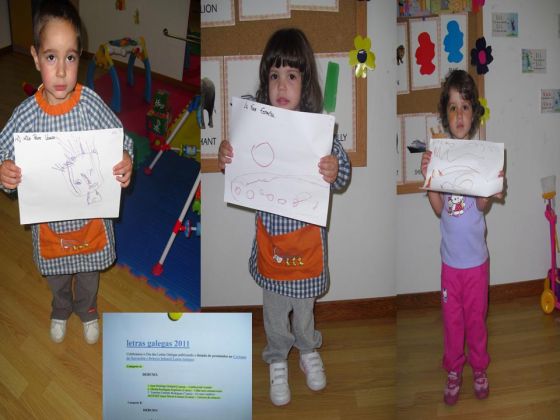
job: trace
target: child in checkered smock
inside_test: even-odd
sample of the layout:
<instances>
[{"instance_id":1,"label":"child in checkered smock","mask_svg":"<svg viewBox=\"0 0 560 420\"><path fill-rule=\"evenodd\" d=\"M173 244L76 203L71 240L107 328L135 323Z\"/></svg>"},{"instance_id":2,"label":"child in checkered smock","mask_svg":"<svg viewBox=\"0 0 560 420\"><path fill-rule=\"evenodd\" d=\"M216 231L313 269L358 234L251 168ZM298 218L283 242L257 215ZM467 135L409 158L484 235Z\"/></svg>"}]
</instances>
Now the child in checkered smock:
<instances>
[{"instance_id":1,"label":"child in checkered smock","mask_svg":"<svg viewBox=\"0 0 560 420\"><path fill-rule=\"evenodd\" d=\"M270 399L276 405L284 405L290 401L287 358L292 346L298 347L300 354L300 366L305 374L308 387L315 391L323 389L327 383L322 360L317 350L322 344L321 333L315 330L313 312L315 300L326 292L328 287L327 242L326 228L262 211L256 211L256 234L249 262L249 271L257 283L263 290L263 311L267 345L263 352L263 359L269 364L270 378ZM298 29L283 29L274 33L268 42L260 63L260 82L257 98L258 102L290 110L320 113L323 108L322 99L313 52L305 35ZM332 185L332 190L342 190L350 181L350 164L347 156L339 142L335 138L331 154L320 158L318 169L324 180ZM219 151L219 164L222 170L233 159L233 150L230 142L222 141ZM302 264L286 264L290 257L302 262ZM289 256L281 251L289 249ZM291 325L289 315L292 311Z\"/></svg>"},{"instance_id":2,"label":"child in checkered smock","mask_svg":"<svg viewBox=\"0 0 560 420\"><path fill-rule=\"evenodd\" d=\"M40 5L34 17L34 45L30 47L36 68L40 72L43 83L33 97L28 98L16 108L0 135L0 185L6 192L15 189L21 181L22 173L20 168L15 165L13 134L19 132L53 132L93 130L122 127L121 122L95 92L77 83L78 65L81 52L81 21L76 9L66 0L47 0ZM100 271L110 266L115 261L115 245L112 221L104 219L61 221L31 225L35 262L40 272L46 279L53 294L50 335L53 341L60 342L64 339L67 320L73 311L78 315L83 323L85 340L91 344L97 342L99 334L97 303L97 294ZM124 142L123 160L113 167L113 175L123 188L129 185L132 172L132 140L125 135ZM85 189L95 181L93 171L83 171L77 174L76 188ZM74 277L75 281L74 293L71 286ZM65 170L73 171L70 164ZM80 246L63 246L69 243Z\"/></svg>"}]
</instances>

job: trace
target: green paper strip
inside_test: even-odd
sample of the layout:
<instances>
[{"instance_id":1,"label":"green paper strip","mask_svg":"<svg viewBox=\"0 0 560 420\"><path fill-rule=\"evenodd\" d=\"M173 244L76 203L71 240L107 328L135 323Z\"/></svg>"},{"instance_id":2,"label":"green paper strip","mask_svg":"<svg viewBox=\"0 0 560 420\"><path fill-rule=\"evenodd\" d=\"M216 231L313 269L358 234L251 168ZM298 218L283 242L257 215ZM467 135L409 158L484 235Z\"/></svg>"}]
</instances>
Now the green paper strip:
<instances>
[{"instance_id":1,"label":"green paper strip","mask_svg":"<svg viewBox=\"0 0 560 420\"><path fill-rule=\"evenodd\" d=\"M339 71L339 64L329 61L328 64L326 80L324 92L324 110L329 113L334 112L336 107L337 89L338 85Z\"/></svg>"}]
</instances>

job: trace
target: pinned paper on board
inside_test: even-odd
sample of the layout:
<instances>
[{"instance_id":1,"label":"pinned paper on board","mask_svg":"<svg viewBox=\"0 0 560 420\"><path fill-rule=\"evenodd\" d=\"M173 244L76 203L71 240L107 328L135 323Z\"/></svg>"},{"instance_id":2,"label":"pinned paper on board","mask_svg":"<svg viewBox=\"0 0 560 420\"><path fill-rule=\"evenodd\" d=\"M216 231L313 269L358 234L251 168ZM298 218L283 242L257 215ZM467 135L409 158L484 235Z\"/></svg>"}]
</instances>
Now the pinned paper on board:
<instances>
[{"instance_id":1,"label":"pinned paper on board","mask_svg":"<svg viewBox=\"0 0 560 420\"><path fill-rule=\"evenodd\" d=\"M80 219L118 217L119 213L121 187L115 178L112 168L123 159L123 128L69 132L30 133L14 133L14 142L16 165L22 169L22 181L18 187L18 198L21 224Z\"/></svg>"},{"instance_id":2,"label":"pinned paper on board","mask_svg":"<svg viewBox=\"0 0 560 420\"><path fill-rule=\"evenodd\" d=\"M504 165L504 144L486 141L446 139L430 139L429 149L433 153L427 171L427 175L422 189L465 195L488 197L503 191L503 177L498 176Z\"/></svg>"},{"instance_id":3,"label":"pinned paper on board","mask_svg":"<svg viewBox=\"0 0 560 420\"><path fill-rule=\"evenodd\" d=\"M232 102L229 130L229 139L234 151L234 157L231 163L226 166L225 175L224 201L238 205L277 214L321 226L326 226L330 195L330 185L321 178L318 168L320 158L331 153L335 118L329 115L290 111L235 97Z\"/></svg>"}]
</instances>

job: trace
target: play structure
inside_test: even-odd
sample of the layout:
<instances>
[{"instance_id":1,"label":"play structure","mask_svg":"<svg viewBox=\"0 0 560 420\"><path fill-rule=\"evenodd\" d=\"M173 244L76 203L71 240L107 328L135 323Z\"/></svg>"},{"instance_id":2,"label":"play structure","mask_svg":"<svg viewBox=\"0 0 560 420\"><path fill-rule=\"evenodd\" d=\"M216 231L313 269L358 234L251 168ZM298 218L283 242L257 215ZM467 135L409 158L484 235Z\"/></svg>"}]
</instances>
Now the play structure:
<instances>
[{"instance_id":1,"label":"play structure","mask_svg":"<svg viewBox=\"0 0 560 420\"><path fill-rule=\"evenodd\" d=\"M200 223L193 227L192 222L188 221L183 225L183 222L196 193L199 189L201 176L199 172L192 188L188 196L184 206L177 220L176 221L171 234L159 260L152 269L152 274L158 276L162 274L163 270L163 265L165 260L178 233L185 232L185 236L189 239L194 230L197 234L197 236L200 236Z\"/></svg>"},{"instance_id":2,"label":"play structure","mask_svg":"<svg viewBox=\"0 0 560 420\"><path fill-rule=\"evenodd\" d=\"M555 308L560 309L560 273L557 267L556 260L556 255L558 248L558 242L556 232L556 227L557 217L554 208L554 198L556 194L556 176L549 176L541 179L541 182L543 191L542 196L546 201L545 218L549 221L550 235L551 264L544 282L544 290L541 295L541 308L547 314L552 313Z\"/></svg>"},{"instance_id":3,"label":"play structure","mask_svg":"<svg viewBox=\"0 0 560 420\"><path fill-rule=\"evenodd\" d=\"M87 86L94 90L94 73L97 66L109 71L111 76L112 84L112 95L110 103L111 109L118 114L121 110L121 96L120 85L118 75L113 61L111 55L129 56L127 71L127 82L129 86L134 86L134 62L137 57L144 63L145 71L145 81L144 98L147 103L151 103L151 92L152 88L151 75L151 68L145 42L143 36L136 39L124 38L110 41L100 45L88 67L87 74Z\"/></svg>"}]
</instances>

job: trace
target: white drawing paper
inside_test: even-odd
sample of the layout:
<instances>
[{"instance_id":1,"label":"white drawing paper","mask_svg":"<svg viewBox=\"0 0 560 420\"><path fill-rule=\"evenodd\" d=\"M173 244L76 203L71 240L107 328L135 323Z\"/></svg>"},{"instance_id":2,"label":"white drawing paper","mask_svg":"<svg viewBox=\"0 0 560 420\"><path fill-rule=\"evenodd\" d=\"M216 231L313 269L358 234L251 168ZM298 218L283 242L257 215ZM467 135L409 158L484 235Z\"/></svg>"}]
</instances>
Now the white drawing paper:
<instances>
[{"instance_id":1,"label":"white drawing paper","mask_svg":"<svg viewBox=\"0 0 560 420\"><path fill-rule=\"evenodd\" d=\"M185 419L208 420L220 419L243 420L250 419L252 410L252 338L251 313L185 313L171 320L167 313L104 313L103 318L103 416L104 420L143 419L181 420Z\"/></svg>"},{"instance_id":2,"label":"white drawing paper","mask_svg":"<svg viewBox=\"0 0 560 420\"><path fill-rule=\"evenodd\" d=\"M18 188L18 198L21 224L80 219L101 218L116 218L119 214L121 187L113 174L113 167L123 159L123 128L110 129L72 132L14 133L14 141L16 165L20 167L22 172L22 180Z\"/></svg>"},{"instance_id":3,"label":"white drawing paper","mask_svg":"<svg viewBox=\"0 0 560 420\"><path fill-rule=\"evenodd\" d=\"M226 166L225 175L224 201L234 204L265 211L326 227L330 196L330 185L321 178L318 168L320 158L331 153L334 127L334 117L328 115L290 111L234 97L232 103L229 139L233 148L234 157L231 163Z\"/></svg>"},{"instance_id":4,"label":"white drawing paper","mask_svg":"<svg viewBox=\"0 0 560 420\"><path fill-rule=\"evenodd\" d=\"M239 0L239 20L241 21L256 20L291 18L289 0L264 1L260 0Z\"/></svg>"},{"instance_id":5,"label":"white drawing paper","mask_svg":"<svg viewBox=\"0 0 560 420\"><path fill-rule=\"evenodd\" d=\"M503 169L504 161L504 144L486 141L447 139L430 139L429 149L433 153L427 169L427 175L422 189L465 195L488 197L503 191L503 177L499 177L499 173Z\"/></svg>"},{"instance_id":6,"label":"white drawing paper","mask_svg":"<svg viewBox=\"0 0 560 420\"><path fill-rule=\"evenodd\" d=\"M234 0L223 0L219 1L211 0L201 0L200 7L201 7L200 16L200 23L202 28L222 26L230 26L235 25L235 15Z\"/></svg>"},{"instance_id":7,"label":"white drawing paper","mask_svg":"<svg viewBox=\"0 0 560 420\"><path fill-rule=\"evenodd\" d=\"M323 11L338 12L339 8L338 4L339 0L290 0L290 10L300 10Z\"/></svg>"}]
</instances>

